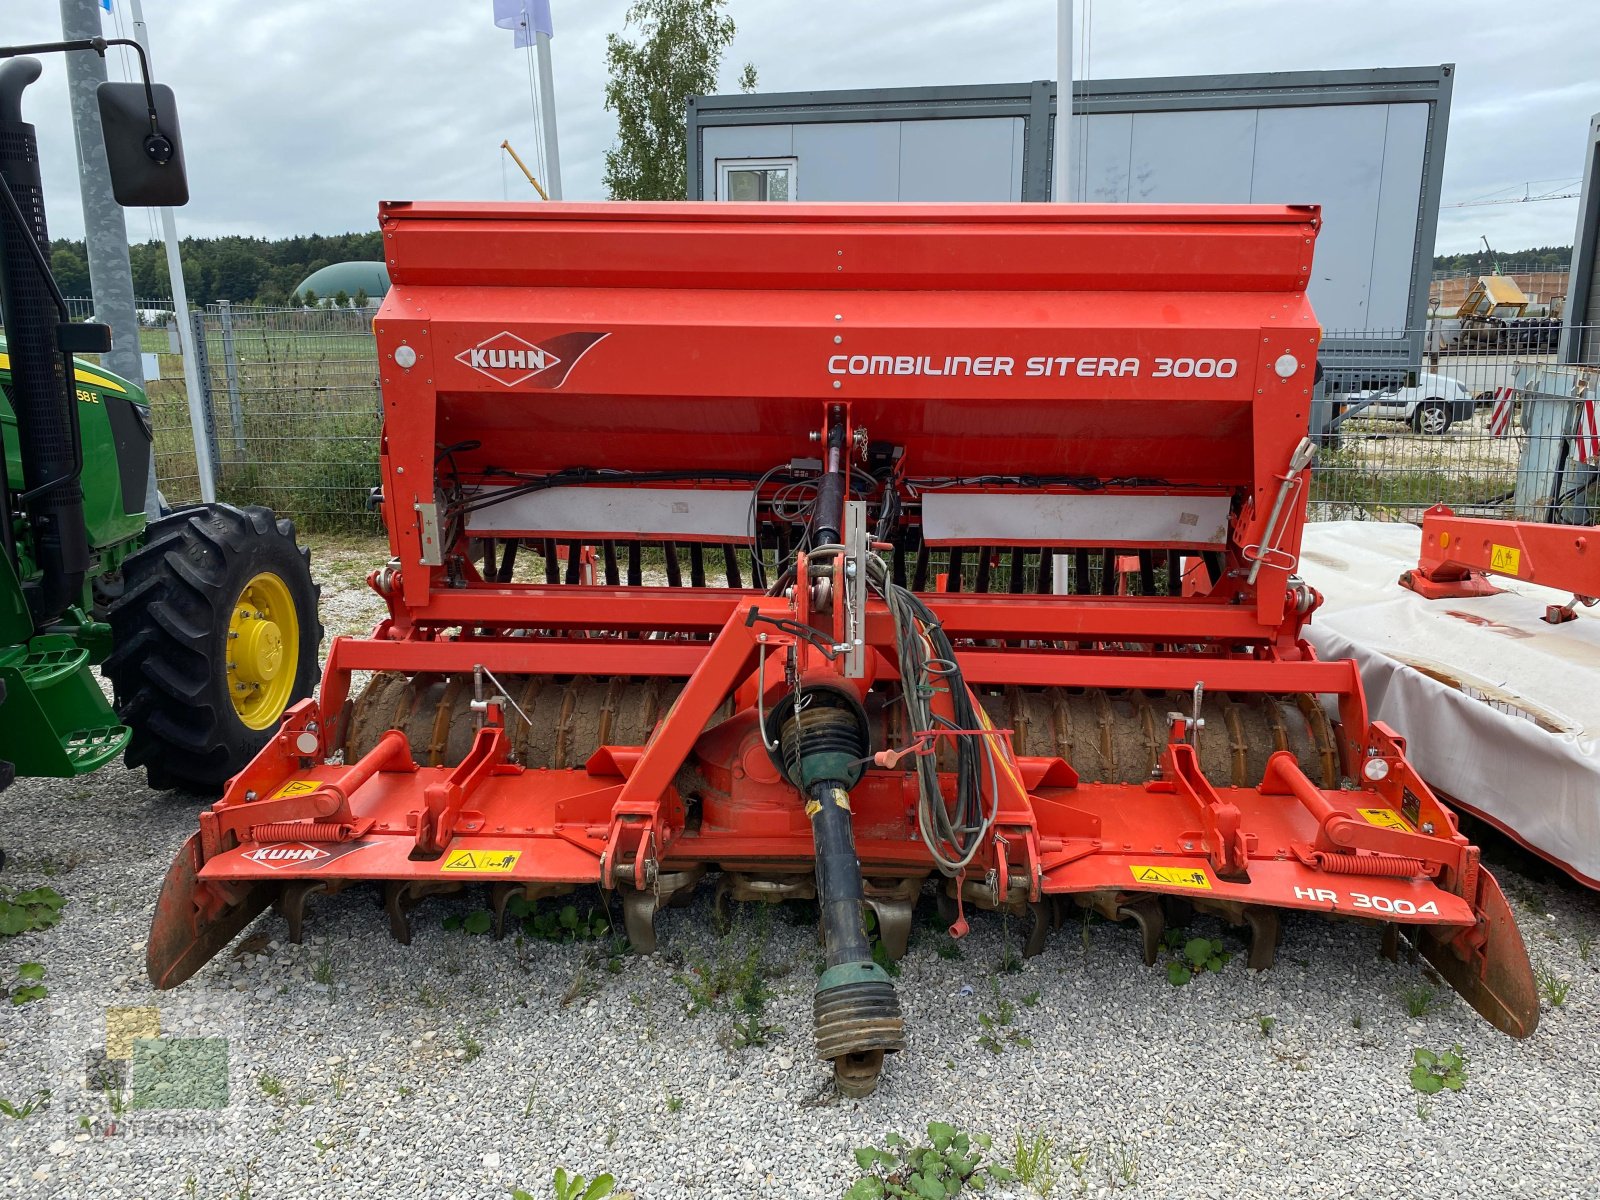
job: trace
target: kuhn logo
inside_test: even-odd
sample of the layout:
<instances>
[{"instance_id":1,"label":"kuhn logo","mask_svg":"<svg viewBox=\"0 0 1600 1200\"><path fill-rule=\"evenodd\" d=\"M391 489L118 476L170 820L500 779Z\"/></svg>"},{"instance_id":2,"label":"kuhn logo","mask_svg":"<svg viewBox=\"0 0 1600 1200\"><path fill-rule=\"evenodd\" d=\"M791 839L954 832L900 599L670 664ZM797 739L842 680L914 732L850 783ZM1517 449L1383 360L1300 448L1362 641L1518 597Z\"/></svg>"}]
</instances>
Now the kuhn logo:
<instances>
[{"instance_id":1,"label":"kuhn logo","mask_svg":"<svg viewBox=\"0 0 1600 1200\"><path fill-rule=\"evenodd\" d=\"M536 344L508 331L503 331L457 354L456 360L509 389L525 385L546 389L559 388L577 361L595 344L606 337L607 333L579 332L561 334Z\"/></svg>"},{"instance_id":2,"label":"kuhn logo","mask_svg":"<svg viewBox=\"0 0 1600 1200\"><path fill-rule=\"evenodd\" d=\"M249 861L275 869L292 866L306 866L316 864L333 856L327 851L299 841L262 846L242 856Z\"/></svg>"}]
</instances>

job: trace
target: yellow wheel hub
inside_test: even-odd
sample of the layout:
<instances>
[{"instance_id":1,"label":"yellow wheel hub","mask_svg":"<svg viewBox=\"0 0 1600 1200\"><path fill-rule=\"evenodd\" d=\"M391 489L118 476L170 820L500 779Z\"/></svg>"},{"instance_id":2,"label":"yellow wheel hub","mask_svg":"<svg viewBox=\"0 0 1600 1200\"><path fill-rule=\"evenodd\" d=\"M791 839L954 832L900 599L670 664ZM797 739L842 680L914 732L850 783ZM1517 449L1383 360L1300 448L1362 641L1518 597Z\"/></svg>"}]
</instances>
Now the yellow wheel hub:
<instances>
[{"instance_id":1,"label":"yellow wheel hub","mask_svg":"<svg viewBox=\"0 0 1600 1200\"><path fill-rule=\"evenodd\" d=\"M235 711L244 724L257 730L274 725L290 701L298 668L299 625L290 590L282 577L268 571L250 578L233 603L229 620L227 646L227 686Z\"/></svg>"}]
</instances>

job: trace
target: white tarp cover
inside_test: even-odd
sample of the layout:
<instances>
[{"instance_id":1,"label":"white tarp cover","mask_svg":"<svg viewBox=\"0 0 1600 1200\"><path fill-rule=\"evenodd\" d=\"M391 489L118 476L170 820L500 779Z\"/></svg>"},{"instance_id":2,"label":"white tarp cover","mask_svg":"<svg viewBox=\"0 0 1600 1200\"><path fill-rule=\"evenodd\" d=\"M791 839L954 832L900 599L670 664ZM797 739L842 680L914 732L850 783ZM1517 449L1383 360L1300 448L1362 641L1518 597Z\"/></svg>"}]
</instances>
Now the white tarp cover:
<instances>
[{"instance_id":1,"label":"white tarp cover","mask_svg":"<svg viewBox=\"0 0 1600 1200\"><path fill-rule=\"evenodd\" d=\"M1520 581L1491 577L1503 594L1469 599L1427 600L1396 582L1417 563L1421 531L1413 525L1375 522L1308 524L1298 573L1326 597L1306 633L1321 658L1353 658L1359 664L1372 718L1386 722L1408 739L1408 756L1433 785L1590 885L1600 887L1600 613L1579 608L1577 620L1554 626L1542 620L1547 605L1566 603L1571 595Z\"/></svg>"}]
</instances>

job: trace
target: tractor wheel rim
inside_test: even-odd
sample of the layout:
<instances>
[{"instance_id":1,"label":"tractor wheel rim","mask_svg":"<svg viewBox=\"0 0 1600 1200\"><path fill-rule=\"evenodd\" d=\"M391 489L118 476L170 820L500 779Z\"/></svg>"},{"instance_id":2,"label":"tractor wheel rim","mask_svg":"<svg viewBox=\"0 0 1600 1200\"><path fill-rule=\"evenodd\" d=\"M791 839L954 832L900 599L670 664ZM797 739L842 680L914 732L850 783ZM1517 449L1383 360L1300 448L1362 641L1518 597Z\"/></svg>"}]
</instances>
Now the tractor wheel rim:
<instances>
[{"instance_id":1,"label":"tractor wheel rim","mask_svg":"<svg viewBox=\"0 0 1600 1200\"><path fill-rule=\"evenodd\" d=\"M227 651L227 688L238 718L249 728L262 729L275 724L291 698L298 665L299 621L288 585L274 572L262 572L249 579L233 602L229 616Z\"/></svg>"}]
</instances>

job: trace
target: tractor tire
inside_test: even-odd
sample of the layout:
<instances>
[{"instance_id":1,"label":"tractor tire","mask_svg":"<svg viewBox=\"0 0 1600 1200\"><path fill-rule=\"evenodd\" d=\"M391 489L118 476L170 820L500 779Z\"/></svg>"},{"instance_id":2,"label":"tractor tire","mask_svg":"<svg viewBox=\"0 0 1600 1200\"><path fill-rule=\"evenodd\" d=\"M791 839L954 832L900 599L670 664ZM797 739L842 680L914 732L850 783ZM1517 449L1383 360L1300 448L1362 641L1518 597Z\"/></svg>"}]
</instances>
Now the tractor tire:
<instances>
[{"instance_id":1,"label":"tractor tire","mask_svg":"<svg viewBox=\"0 0 1600 1200\"><path fill-rule=\"evenodd\" d=\"M183 508L149 525L146 544L124 563L125 588L109 609L114 648L101 670L112 683L117 716L133 732L124 757L127 767L144 767L151 787L214 795L268 743L285 708L311 695L317 681L317 652L323 635L317 608L320 590L310 576L309 551L296 545L294 526L265 507L218 504Z\"/></svg>"}]
</instances>

